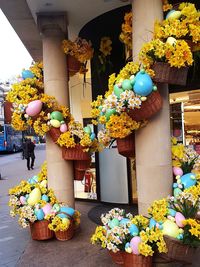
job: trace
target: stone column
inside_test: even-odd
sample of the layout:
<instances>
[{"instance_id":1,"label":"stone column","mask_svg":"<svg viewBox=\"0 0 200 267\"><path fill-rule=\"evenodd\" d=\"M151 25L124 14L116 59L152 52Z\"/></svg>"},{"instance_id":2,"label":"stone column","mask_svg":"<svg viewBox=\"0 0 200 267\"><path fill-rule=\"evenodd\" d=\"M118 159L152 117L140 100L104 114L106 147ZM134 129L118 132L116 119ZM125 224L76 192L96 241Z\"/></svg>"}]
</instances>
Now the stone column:
<instances>
[{"instance_id":1,"label":"stone column","mask_svg":"<svg viewBox=\"0 0 200 267\"><path fill-rule=\"evenodd\" d=\"M172 181L171 151L170 128L169 96L168 91L168 84L158 84L158 89L162 96L163 100L163 107L161 111L148 121L147 126L136 132L136 165L137 183L138 201L139 213L146 215L147 213L147 209L152 202L157 199L161 199L171 193ZM133 0L132 4L133 18L133 60L137 61L139 52L143 43L151 40L155 19L162 20L162 0Z\"/></svg>"},{"instance_id":2,"label":"stone column","mask_svg":"<svg viewBox=\"0 0 200 267\"><path fill-rule=\"evenodd\" d=\"M66 14L64 13L39 13L37 18L38 20L38 26L43 38L43 53L44 75L44 85L46 94L56 97L57 101L61 104L69 107L69 95L67 71L66 57L62 50L61 43L67 33ZM74 208L74 191L73 168L73 162L64 160L63 161L61 148L53 142L47 133L46 140L46 154L48 177L48 187L53 189L59 202L63 202Z\"/></svg>"}]
</instances>

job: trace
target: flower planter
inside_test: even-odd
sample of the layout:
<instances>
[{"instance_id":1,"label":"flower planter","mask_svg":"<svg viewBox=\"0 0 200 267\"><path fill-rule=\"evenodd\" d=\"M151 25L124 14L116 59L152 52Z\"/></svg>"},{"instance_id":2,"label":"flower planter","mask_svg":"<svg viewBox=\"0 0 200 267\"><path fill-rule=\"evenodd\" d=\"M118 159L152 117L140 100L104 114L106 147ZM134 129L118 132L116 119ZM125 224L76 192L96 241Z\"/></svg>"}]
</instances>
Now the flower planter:
<instances>
[{"instance_id":1,"label":"flower planter","mask_svg":"<svg viewBox=\"0 0 200 267\"><path fill-rule=\"evenodd\" d=\"M56 239L60 241L66 241L72 239L72 238L74 234L74 225L72 220L68 229L64 231L59 231L55 232Z\"/></svg>"},{"instance_id":2,"label":"flower planter","mask_svg":"<svg viewBox=\"0 0 200 267\"><path fill-rule=\"evenodd\" d=\"M164 253L159 254L164 258L173 261L178 261L184 263L191 264L194 257L194 256L196 249L184 244L180 241L174 238L168 236L164 236L164 240L166 244L168 251L166 254Z\"/></svg>"},{"instance_id":3,"label":"flower planter","mask_svg":"<svg viewBox=\"0 0 200 267\"><path fill-rule=\"evenodd\" d=\"M67 65L70 77L71 76L72 76L79 72L81 65L81 64L75 57L68 55L67 56Z\"/></svg>"},{"instance_id":4,"label":"flower planter","mask_svg":"<svg viewBox=\"0 0 200 267\"><path fill-rule=\"evenodd\" d=\"M30 223L30 226L31 236L33 240L46 240L50 239L54 237L54 232L49 229L48 227L49 221L45 220L41 220L43 221L37 221L33 223Z\"/></svg>"},{"instance_id":5,"label":"flower planter","mask_svg":"<svg viewBox=\"0 0 200 267\"><path fill-rule=\"evenodd\" d=\"M152 267L153 265L152 261L152 257L150 256L144 257L146 256L141 255L137 255L130 253L125 253L123 254L124 258L124 267Z\"/></svg>"},{"instance_id":6,"label":"flower planter","mask_svg":"<svg viewBox=\"0 0 200 267\"><path fill-rule=\"evenodd\" d=\"M74 161L74 180L77 180L82 181L84 177L86 171L90 166L90 164L91 160L77 160L79 161Z\"/></svg>"},{"instance_id":7,"label":"flower planter","mask_svg":"<svg viewBox=\"0 0 200 267\"><path fill-rule=\"evenodd\" d=\"M88 152L84 152L81 146L79 145L74 146L76 147L70 148L64 148L62 149L62 153L63 159L70 160L90 160L90 154Z\"/></svg>"},{"instance_id":8,"label":"flower planter","mask_svg":"<svg viewBox=\"0 0 200 267\"><path fill-rule=\"evenodd\" d=\"M48 132L50 136L54 143L55 142L56 142L60 136L61 134L60 130L57 128L52 127L49 131L50 132Z\"/></svg>"},{"instance_id":9,"label":"flower planter","mask_svg":"<svg viewBox=\"0 0 200 267\"><path fill-rule=\"evenodd\" d=\"M154 78L153 76L153 80L154 82L163 83L173 84L180 85L186 85L188 69L189 69L188 67L184 67L178 68L172 67L167 63L159 62L157 62L152 65L152 69L154 70L155 74Z\"/></svg>"},{"instance_id":10,"label":"flower planter","mask_svg":"<svg viewBox=\"0 0 200 267\"><path fill-rule=\"evenodd\" d=\"M117 141L117 146L119 154L125 157L134 157L135 153L135 137L134 132L132 133L126 137L124 138L117 138L116 143Z\"/></svg>"},{"instance_id":11,"label":"flower planter","mask_svg":"<svg viewBox=\"0 0 200 267\"><path fill-rule=\"evenodd\" d=\"M162 108L162 104L163 102L160 94L158 91L154 91L148 96L146 101L142 102L141 108L137 109L129 110L129 115L133 120L138 121L148 119L153 116Z\"/></svg>"},{"instance_id":12,"label":"flower planter","mask_svg":"<svg viewBox=\"0 0 200 267\"><path fill-rule=\"evenodd\" d=\"M112 252L114 251L108 250L108 252L112 259L114 263L119 264L117 265L122 265L124 264L124 260L123 256L124 252L118 251L116 253Z\"/></svg>"}]
</instances>

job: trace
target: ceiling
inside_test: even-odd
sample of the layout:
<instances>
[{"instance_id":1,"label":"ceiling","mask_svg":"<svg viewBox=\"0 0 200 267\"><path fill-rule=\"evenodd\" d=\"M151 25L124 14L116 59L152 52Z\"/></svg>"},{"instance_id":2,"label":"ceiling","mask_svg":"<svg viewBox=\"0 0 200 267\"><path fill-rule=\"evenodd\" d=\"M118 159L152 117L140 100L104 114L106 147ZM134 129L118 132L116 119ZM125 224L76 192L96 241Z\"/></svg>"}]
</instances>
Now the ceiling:
<instances>
[{"instance_id":1,"label":"ceiling","mask_svg":"<svg viewBox=\"0 0 200 267\"><path fill-rule=\"evenodd\" d=\"M36 23L37 17L37 13L42 12L67 12L69 37L73 39L77 36L82 27L91 20L100 15L113 9L129 4L131 2L128 0L62 0L26 0L0 0L0 7L15 30L16 32L35 61L42 59L42 44L41 37L38 32Z\"/></svg>"}]
</instances>

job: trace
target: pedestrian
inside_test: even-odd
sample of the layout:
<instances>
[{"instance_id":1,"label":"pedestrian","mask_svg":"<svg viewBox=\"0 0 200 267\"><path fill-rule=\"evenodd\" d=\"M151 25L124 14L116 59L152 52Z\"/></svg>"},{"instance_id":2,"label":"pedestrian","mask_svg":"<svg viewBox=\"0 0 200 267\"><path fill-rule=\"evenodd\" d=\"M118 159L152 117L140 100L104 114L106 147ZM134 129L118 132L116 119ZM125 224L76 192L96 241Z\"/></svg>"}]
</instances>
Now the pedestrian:
<instances>
[{"instance_id":1,"label":"pedestrian","mask_svg":"<svg viewBox=\"0 0 200 267\"><path fill-rule=\"evenodd\" d=\"M34 166L35 156L34 150L35 148L35 144L30 140L32 139L28 139L26 142L25 147L25 151L24 155L26 160L27 160L27 168L29 171L31 167L32 170Z\"/></svg>"},{"instance_id":2,"label":"pedestrian","mask_svg":"<svg viewBox=\"0 0 200 267\"><path fill-rule=\"evenodd\" d=\"M26 159L25 158L25 154L26 142L27 141L26 138L25 138L22 143L22 160Z\"/></svg>"}]
</instances>

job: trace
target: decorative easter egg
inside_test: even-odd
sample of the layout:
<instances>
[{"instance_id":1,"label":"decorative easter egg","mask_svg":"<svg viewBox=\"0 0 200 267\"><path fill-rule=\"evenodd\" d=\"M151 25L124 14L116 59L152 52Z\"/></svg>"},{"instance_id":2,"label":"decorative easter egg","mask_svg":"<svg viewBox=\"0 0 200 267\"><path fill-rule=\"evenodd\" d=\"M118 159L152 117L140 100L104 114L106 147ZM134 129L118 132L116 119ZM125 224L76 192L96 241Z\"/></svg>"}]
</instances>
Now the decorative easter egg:
<instances>
[{"instance_id":1,"label":"decorative easter egg","mask_svg":"<svg viewBox=\"0 0 200 267\"><path fill-rule=\"evenodd\" d=\"M40 185L43 187L47 187L47 180L42 180L44 181L41 181Z\"/></svg>"},{"instance_id":2,"label":"decorative easter egg","mask_svg":"<svg viewBox=\"0 0 200 267\"><path fill-rule=\"evenodd\" d=\"M115 226L119 226L119 220L117 218L113 218L109 223L110 224L108 224L111 229L115 227Z\"/></svg>"},{"instance_id":3,"label":"decorative easter egg","mask_svg":"<svg viewBox=\"0 0 200 267\"><path fill-rule=\"evenodd\" d=\"M94 140L96 136L95 133L91 133L90 138L92 142Z\"/></svg>"},{"instance_id":4,"label":"decorative easter egg","mask_svg":"<svg viewBox=\"0 0 200 267\"><path fill-rule=\"evenodd\" d=\"M73 216L75 211L73 208L69 207L66 207L64 206L60 208L60 212L64 212L57 215L61 218L67 218L67 215ZM65 213L67 214L64 214Z\"/></svg>"},{"instance_id":5,"label":"decorative easter egg","mask_svg":"<svg viewBox=\"0 0 200 267\"><path fill-rule=\"evenodd\" d=\"M170 208L168 211L168 214L173 217L175 217L175 216L177 212L173 209Z\"/></svg>"},{"instance_id":6,"label":"decorative easter egg","mask_svg":"<svg viewBox=\"0 0 200 267\"><path fill-rule=\"evenodd\" d=\"M172 221L168 219L163 223L163 227L162 231L164 235L166 235L176 238L179 234L179 229L175 222Z\"/></svg>"},{"instance_id":7,"label":"decorative easter egg","mask_svg":"<svg viewBox=\"0 0 200 267\"><path fill-rule=\"evenodd\" d=\"M107 120L109 120L110 116L116 113L116 110L114 109L107 109L105 115Z\"/></svg>"},{"instance_id":8,"label":"decorative easter egg","mask_svg":"<svg viewBox=\"0 0 200 267\"><path fill-rule=\"evenodd\" d=\"M41 195L43 196L41 197L43 201L44 201L48 202L49 201L49 197L48 196L44 194L45 195Z\"/></svg>"},{"instance_id":9,"label":"decorative easter egg","mask_svg":"<svg viewBox=\"0 0 200 267\"><path fill-rule=\"evenodd\" d=\"M135 93L141 96L147 96L152 92L153 88L153 83L151 77L146 73L144 73L138 72L135 78L135 82L134 87L133 89Z\"/></svg>"},{"instance_id":10,"label":"decorative easter egg","mask_svg":"<svg viewBox=\"0 0 200 267\"><path fill-rule=\"evenodd\" d=\"M53 119L49 121L51 122L50 123L53 127L58 128L62 125L61 124L60 121Z\"/></svg>"},{"instance_id":11,"label":"decorative easter egg","mask_svg":"<svg viewBox=\"0 0 200 267\"><path fill-rule=\"evenodd\" d=\"M116 85L114 85L114 94L119 98L120 98L120 94L124 92L123 89L120 88Z\"/></svg>"},{"instance_id":12,"label":"decorative easter egg","mask_svg":"<svg viewBox=\"0 0 200 267\"><path fill-rule=\"evenodd\" d=\"M179 167L173 167L173 173L176 177L178 175L182 176L183 174L183 170Z\"/></svg>"},{"instance_id":13,"label":"decorative easter egg","mask_svg":"<svg viewBox=\"0 0 200 267\"><path fill-rule=\"evenodd\" d=\"M31 178L37 183L38 181L38 176L36 175Z\"/></svg>"},{"instance_id":14,"label":"decorative easter egg","mask_svg":"<svg viewBox=\"0 0 200 267\"><path fill-rule=\"evenodd\" d=\"M181 178L181 181L184 186L185 190L186 189L196 184L197 180L196 182L196 175L193 173L186 173L188 174L184 174Z\"/></svg>"},{"instance_id":15,"label":"decorative easter egg","mask_svg":"<svg viewBox=\"0 0 200 267\"><path fill-rule=\"evenodd\" d=\"M177 41L174 37L168 37L166 43L167 43L171 45L176 45Z\"/></svg>"},{"instance_id":16,"label":"decorative easter egg","mask_svg":"<svg viewBox=\"0 0 200 267\"><path fill-rule=\"evenodd\" d=\"M133 224L129 227L129 231L132 236L137 236L139 232L139 231L138 227L134 224Z\"/></svg>"},{"instance_id":17,"label":"decorative easter egg","mask_svg":"<svg viewBox=\"0 0 200 267\"><path fill-rule=\"evenodd\" d=\"M22 205L26 204L26 197L22 196L20 196L20 202Z\"/></svg>"},{"instance_id":18,"label":"decorative easter egg","mask_svg":"<svg viewBox=\"0 0 200 267\"><path fill-rule=\"evenodd\" d=\"M33 178L29 178L28 181L29 184L35 184L36 182Z\"/></svg>"},{"instance_id":19,"label":"decorative easter egg","mask_svg":"<svg viewBox=\"0 0 200 267\"><path fill-rule=\"evenodd\" d=\"M173 188L177 188L178 186L178 184L177 183L173 183Z\"/></svg>"},{"instance_id":20,"label":"decorative easter egg","mask_svg":"<svg viewBox=\"0 0 200 267\"><path fill-rule=\"evenodd\" d=\"M138 236L136 236L132 238L130 242L130 246L132 250L132 253L137 255L141 254L139 252L139 245L141 241L141 238Z\"/></svg>"},{"instance_id":21,"label":"decorative easter egg","mask_svg":"<svg viewBox=\"0 0 200 267\"><path fill-rule=\"evenodd\" d=\"M37 220L43 220L45 216L45 215L42 209L35 209L34 212L37 218Z\"/></svg>"},{"instance_id":22,"label":"decorative easter egg","mask_svg":"<svg viewBox=\"0 0 200 267\"><path fill-rule=\"evenodd\" d=\"M126 79L122 82L122 89L125 90L132 90L132 86L131 81L132 80Z\"/></svg>"},{"instance_id":23,"label":"decorative easter egg","mask_svg":"<svg viewBox=\"0 0 200 267\"><path fill-rule=\"evenodd\" d=\"M27 107L26 110L26 114L32 117L33 116L37 116L35 115L39 114L42 109L42 107L43 103L39 100L35 100L31 102L30 102Z\"/></svg>"},{"instance_id":24,"label":"decorative easter egg","mask_svg":"<svg viewBox=\"0 0 200 267\"><path fill-rule=\"evenodd\" d=\"M50 117L52 120L56 120L60 121L60 122L64 120L64 118L61 112L57 111L53 111L50 115Z\"/></svg>"},{"instance_id":25,"label":"decorative easter egg","mask_svg":"<svg viewBox=\"0 0 200 267\"><path fill-rule=\"evenodd\" d=\"M48 203L46 204L42 207L42 209L45 215L52 213L52 205L50 203Z\"/></svg>"},{"instance_id":26,"label":"decorative easter egg","mask_svg":"<svg viewBox=\"0 0 200 267\"><path fill-rule=\"evenodd\" d=\"M84 132L90 135L92 131L91 127L89 126L87 126L83 128Z\"/></svg>"},{"instance_id":27,"label":"decorative easter egg","mask_svg":"<svg viewBox=\"0 0 200 267\"><path fill-rule=\"evenodd\" d=\"M149 228L151 229L155 227L156 227L156 223L157 223L154 218L151 218L149 222Z\"/></svg>"},{"instance_id":28,"label":"decorative easter egg","mask_svg":"<svg viewBox=\"0 0 200 267\"><path fill-rule=\"evenodd\" d=\"M179 188L175 188L173 192L174 197L177 198L182 192L183 191Z\"/></svg>"},{"instance_id":29,"label":"decorative easter egg","mask_svg":"<svg viewBox=\"0 0 200 267\"><path fill-rule=\"evenodd\" d=\"M68 225L69 227L70 222L71 221L67 218L62 218L62 223Z\"/></svg>"},{"instance_id":30,"label":"decorative easter egg","mask_svg":"<svg viewBox=\"0 0 200 267\"><path fill-rule=\"evenodd\" d=\"M54 204L52 208L55 212L59 212L60 210L60 206L57 202L56 204Z\"/></svg>"},{"instance_id":31,"label":"decorative easter egg","mask_svg":"<svg viewBox=\"0 0 200 267\"><path fill-rule=\"evenodd\" d=\"M181 11L172 10L169 12L168 13L166 17L166 19L179 19L181 16Z\"/></svg>"},{"instance_id":32,"label":"decorative easter egg","mask_svg":"<svg viewBox=\"0 0 200 267\"><path fill-rule=\"evenodd\" d=\"M60 130L63 134L64 133L67 132L68 128L66 124L64 122L62 125L61 123Z\"/></svg>"},{"instance_id":33,"label":"decorative easter egg","mask_svg":"<svg viewBox=\"0 0 200 267\"><path fill-rule=\"evenodd\" d=\"M130 222L131 221L127 218L122 218L124 219L120 220L119 225L124 225Z\"/></svg>"},{"instance_id":34,"label":"decorative easter egg","mask_svg":"<svg viewBox=\"0 0 200 267\"><path fill-rule=\"evenodd\" d=\"M135 75L132 75L130 78L131 84L132 86L132 88L135 83Z\"/></svg>"},{"instance_id":35,"label":"decorative easter egg","mask_svg":"<svg viewBox=\"0 0 200 267\"><path fill-rule=\"evenodd\" d=\"M39 188L34 188L30 193L28 198L27 201L28 205L34 205L38 203L41 198L41 192Z\"/></svg>"},{"instance_id":36,"label":"decorative easter egg","mask_svg":"<svg viewBox=\"0 0 200 267\"><path fill-rule=\"evenodd\" d=\"M179 212L177 212L175 216L175 220L177 225L182 228L184 227L183 222L184 219L185 221L185 218L183 214Z\"/></svg>"},{"instance_id":37,"label":"decorative easter egg","mask_svg":"<svg viewBox=\"0 0 200 267\"><path fill-rule=\"evenodd\" d=\"M22 73L22 78L25 79L30 78L34 78L34 74L29 70L23 70Z\"/></svg>"}]
</instances>

